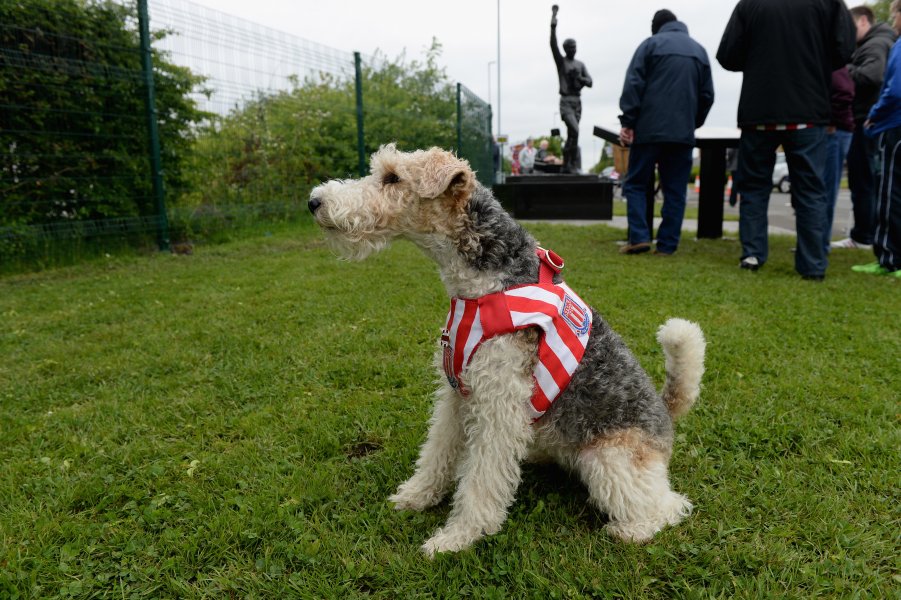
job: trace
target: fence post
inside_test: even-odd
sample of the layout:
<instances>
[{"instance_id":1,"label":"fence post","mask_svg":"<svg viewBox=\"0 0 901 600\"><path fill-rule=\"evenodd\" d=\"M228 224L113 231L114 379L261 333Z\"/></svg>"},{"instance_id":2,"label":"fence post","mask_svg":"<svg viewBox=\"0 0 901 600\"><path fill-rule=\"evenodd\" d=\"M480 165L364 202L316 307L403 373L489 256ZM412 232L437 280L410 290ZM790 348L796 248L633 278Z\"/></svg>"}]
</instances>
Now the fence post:
<instances>
[{"instance_id":1,"label":"fence post","mask_svg":"<svg viewBox=\"0 0 901 600\"><path fill-rule=\"evenodd\" d=\"M365 177L366 173L366 161L364 143L363 97L362 88L362 80L361 57L360 52L354 52L355 72L356 104L357 128L358 164L358 173L360 177Z\"/></svg>"},{"instance_id":2,"label":"fence post","mask_svg":"<svg viewBox=\"0 0 901 600\"><path fill-rule=\"evenodd\" d=\"M462 101L461 103L462 88L461 83L458 82L456 86L456 110L457 114L456 131L456 143L458 156L462 156Z\"/></svg>"},{"instance_id":3,"label":"fence post","mask_svg":"<svg viewBox=\"0 0 901 600\"><path fill-rule=\"evenodd\" d=\"M157 233L159 248L163 251L169 251L169 232L162 173L159 132L158 127L151 48L151 43L149 31L149 18L147 0L137 0L138 12L142 66L146 91L146 109L149 139L149 148L153 191L158 219Z\"/></svg>"},{"instance_id":4,"label":"fence post","mask_svg":"<svg viewBox=\"0 0 901 600\"><path fill-rule=\"evenodd\" d=\"M498 178L497 170L495 169L494 160L494 151L495 141L491 135L493 118L492 109L490 103L488 106L487 122L487 126L486 130L487 134L487 142L488 164L491 164L492 174L491 181L491 185L493 185L497 182Z\"/></svg>"}]
</instances>

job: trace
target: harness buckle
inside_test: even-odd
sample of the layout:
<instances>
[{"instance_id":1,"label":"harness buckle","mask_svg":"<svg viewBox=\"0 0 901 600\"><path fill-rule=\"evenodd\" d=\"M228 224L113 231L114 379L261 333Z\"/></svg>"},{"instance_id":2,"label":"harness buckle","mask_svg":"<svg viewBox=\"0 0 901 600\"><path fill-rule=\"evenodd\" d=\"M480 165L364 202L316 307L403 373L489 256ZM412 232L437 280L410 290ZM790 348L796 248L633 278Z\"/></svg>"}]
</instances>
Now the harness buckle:
<instances>
[{"instance_id":1,"label":"harness buckle","mask_svg":"<svg viewBox=\"0 0 901 600\"><path fill-rule=\"evenodd\" d=\"M564 268L565 263L563 259L553 251L540 247L537 247L539 258L545 262L550 266L558 273Z\"/></svg>"}]
</instances>

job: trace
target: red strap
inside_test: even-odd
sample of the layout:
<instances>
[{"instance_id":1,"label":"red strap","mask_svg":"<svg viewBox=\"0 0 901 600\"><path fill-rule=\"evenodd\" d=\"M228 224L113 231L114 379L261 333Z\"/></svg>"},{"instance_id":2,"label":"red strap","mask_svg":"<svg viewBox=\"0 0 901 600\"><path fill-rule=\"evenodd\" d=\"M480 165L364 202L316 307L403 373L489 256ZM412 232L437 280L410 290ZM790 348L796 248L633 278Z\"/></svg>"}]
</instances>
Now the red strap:
<instances>
[{"instance_id":1,"label":"red strap","mask_svg":"<svg viewBox=\"0 0 901 600\"><path fill-rule=\"evenodd\" d=\"M511 333L515 330L505 294L501 291L486 295L478 299L479 310L484 339L503 334Z\"/></svg>"},{"instance_id":2,"label":"red strap","mask_svg":"<svg viewBox=\"0 0 901 600\"><path fill-rule=\"evenodd\" d=\"M539 283L553 283L554 275L559 274L564 266L564 262L562 258L554 252L543 248L539 246L535 251L540 260L539 269Z\"/></svg>"}]
</instances>

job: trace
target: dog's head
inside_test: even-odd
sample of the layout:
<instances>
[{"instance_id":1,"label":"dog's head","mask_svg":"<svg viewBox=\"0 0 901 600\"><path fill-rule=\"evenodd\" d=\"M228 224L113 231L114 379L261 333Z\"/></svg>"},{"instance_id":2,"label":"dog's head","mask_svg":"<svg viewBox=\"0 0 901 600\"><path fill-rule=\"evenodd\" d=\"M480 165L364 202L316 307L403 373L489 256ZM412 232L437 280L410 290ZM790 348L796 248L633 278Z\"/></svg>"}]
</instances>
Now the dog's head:
<instances>
[{"instance_id":1,"label":"dog's head","mask_svg":"<svg viewBox=\"0 0 901 600\"><path fill-rule=\"evenodd\" d=\"M438 148L407 153L398 151L392 143L381 147L371 158L369 176L358 180L332 180L312 190L308 205L316 221L323 229L333 247L343 256L350 259L362 259L383 248L395 237L404 236L418 243L433 237L454 237L463 229L466 217L466 204L475 188L475 179L467 161Z\"/></svg>"}]
</instances>

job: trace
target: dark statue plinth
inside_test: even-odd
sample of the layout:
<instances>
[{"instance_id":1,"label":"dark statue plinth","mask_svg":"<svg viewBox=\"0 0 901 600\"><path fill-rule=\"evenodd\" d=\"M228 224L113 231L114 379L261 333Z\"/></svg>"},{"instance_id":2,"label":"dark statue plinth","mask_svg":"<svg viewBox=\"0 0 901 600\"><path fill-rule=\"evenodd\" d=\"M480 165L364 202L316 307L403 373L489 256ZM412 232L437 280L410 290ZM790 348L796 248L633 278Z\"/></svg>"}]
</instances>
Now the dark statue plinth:
<instances>
[{"instance_id":1,"label":"dark statue plinth","mask_svg":"<svg viewBox=\"0 0 901 600\"><path fill-rule=\"evenodd\" d=\"M613 184L594 175L561 174L551 175L536 175L508 176L504 184L494 185L493 190L495 195L507 211L517 219L566 220L611 220L613 216Z\"/></svg>"}]
</instances>

